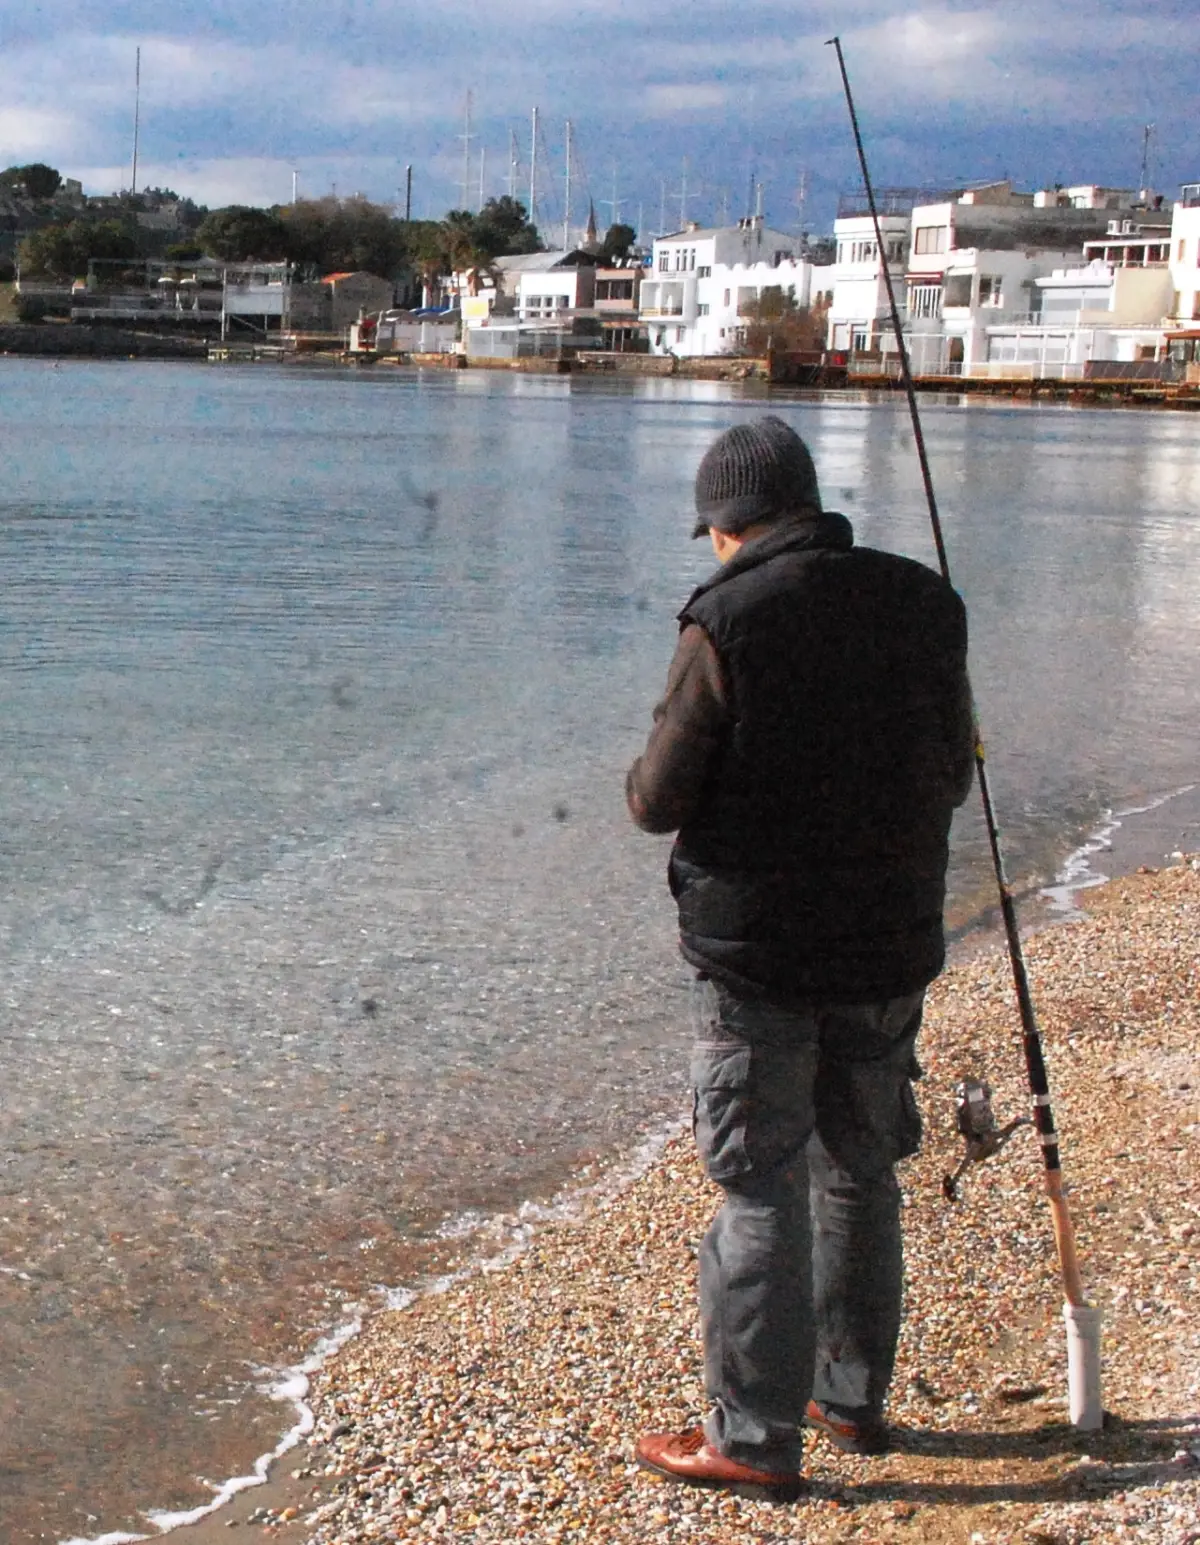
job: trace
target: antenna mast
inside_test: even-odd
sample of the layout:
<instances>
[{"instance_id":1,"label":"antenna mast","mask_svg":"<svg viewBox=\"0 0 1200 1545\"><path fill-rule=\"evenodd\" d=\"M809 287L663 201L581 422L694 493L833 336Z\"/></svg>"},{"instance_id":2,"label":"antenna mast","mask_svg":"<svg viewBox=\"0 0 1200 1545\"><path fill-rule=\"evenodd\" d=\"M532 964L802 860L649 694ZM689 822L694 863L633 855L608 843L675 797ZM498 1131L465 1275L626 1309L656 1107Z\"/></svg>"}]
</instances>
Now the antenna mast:
<instances>
[{"instance_id":1,"label":"antenna mast","mask_svg":"<svg viewBox=\"0 0 1200 1545\"><path fill-rule=\"evenodd\" d=\"M614 160L612 171L612 200L599 200L602 206L607 205L610 209L610 225L620 224L620 213L622 201L618 199L617 189L618 185L617 167Z\"/></svg>"},{"instance_id":2,"label":"antenna mast","mask_svg":"<svg viewBox=\"0 0 1200 1545\"><path fill-rule=\"evenodd\" d=\"M1142 156L1140 190L1143 195L1148 195L1151 187L1151 145L1155 130L1155 124L1146 124L1143 129L1143 151Z\"/></svg>"},{"instance_id":3,"label":"antenna mast","mask_svg":"<svg viewBox=\"0 0 1200 1545\"><path fill-rule=\"evenodd\" d=\"M137 188L140 121L140 46L136 48L135 65L135 110L132 165L131 192L135 194Z\"/></svg>"},{"instance_id":4,"label":"antenna mast","mask_svg":"<svg viewBox=\"0 0 1200 1545\"><path fill-rule=\"evenodd\" d=\"M682 231L687 225L686 207L687 203L687 187L688 159L685 155L682 161L681 188L679 194L674 196L678 198L680 209L679 226Z\"/></svg>"}]
</instances>

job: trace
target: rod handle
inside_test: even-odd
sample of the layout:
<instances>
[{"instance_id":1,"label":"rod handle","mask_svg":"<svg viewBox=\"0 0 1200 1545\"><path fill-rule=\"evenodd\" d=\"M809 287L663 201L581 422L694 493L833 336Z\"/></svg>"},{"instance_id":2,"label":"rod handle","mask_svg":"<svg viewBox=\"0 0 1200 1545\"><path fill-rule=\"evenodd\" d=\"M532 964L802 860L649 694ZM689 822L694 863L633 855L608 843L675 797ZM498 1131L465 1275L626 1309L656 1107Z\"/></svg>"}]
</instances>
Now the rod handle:
<instances>
[{"instance_id":1,"label":"rod handle","mask_svg":"<svg viewBox=\"0 0 1200 1545\"><path fill-rule=\"evenodd\" d=\"M1046 1186L1051 1210L1053 1227L1065 1298L1068 1304L1077 1307L1086 1307L1086 1300L1076 1248L1074 1231L1062 1185L1061 1170L1051 1170L1046 1173Z\"/></svg>"}]
</instances>

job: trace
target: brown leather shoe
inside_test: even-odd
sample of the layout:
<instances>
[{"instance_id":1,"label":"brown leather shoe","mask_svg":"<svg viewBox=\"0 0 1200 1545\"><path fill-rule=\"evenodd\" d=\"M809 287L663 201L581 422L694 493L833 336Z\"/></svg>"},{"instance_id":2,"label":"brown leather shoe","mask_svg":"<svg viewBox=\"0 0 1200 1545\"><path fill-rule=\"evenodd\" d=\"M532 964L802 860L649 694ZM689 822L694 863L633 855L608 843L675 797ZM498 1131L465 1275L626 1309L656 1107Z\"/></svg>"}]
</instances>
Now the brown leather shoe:
<instances>
[{"instance_id":1,"label":"brown leather shoe","mask_svg":"<svg viewBox=\"0 0 1200 1545\"><path fill-rule=\"evenodd\" d=\"M843 1452L861 1455L880 1455L888 1452L891 1446L888 1429L882 1418L864 1411L854 1418L818 1403L815 1399L809 1402L806 1413L807 1424L818 1430Z\"/></svg>"},{"instance_id":2,"label":"brown leather shoe","mask_svg":"<svg viewBox=\"0 0 1200 1545\"><path fill-rule=\"evenodd\" d=\"M695 1486L723 1489L745 1498L783 1503L795 1502L808 1488L808 1483L798 1472L780 1473L758 1469L723 1456L707 1441L702 1428L698 1427L679 1434L659 1433L643 1435L637 1442L635 1452L640 1466L673 1481Z\"/></svg>"}]
</instances>

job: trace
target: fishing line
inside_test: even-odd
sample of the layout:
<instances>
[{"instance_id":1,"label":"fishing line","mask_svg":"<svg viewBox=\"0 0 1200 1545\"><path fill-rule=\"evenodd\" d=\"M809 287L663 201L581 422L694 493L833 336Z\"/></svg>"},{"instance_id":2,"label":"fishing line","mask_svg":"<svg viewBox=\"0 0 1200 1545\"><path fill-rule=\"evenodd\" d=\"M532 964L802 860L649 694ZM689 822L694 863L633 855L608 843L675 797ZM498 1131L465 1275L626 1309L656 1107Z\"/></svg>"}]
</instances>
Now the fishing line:
<instances>
[{"instance_id":1,"label":"fishing line","mask_svg":"<svg viewBox=\"0 0 1200 1545\"><path fill-rule=\"evenodd\" d=\"M1074 1232L1063 1188L1059 1144L1052 1111L1047 1072L1019 932L1012 889L1007 878L985 760L984 742L975 718L975 764L1022 1029L1023 1048L1033 1108L1033 1123L1039 1137L1064 1295L1068 1342L1068 1375L1071 1417L1074 1426L1092 1430L1102 1425L1099 1355L1099 1311L1087 1304L1076 1249ZM826 42L835 49L873 227L890 313L940 571L945 581L952 581L907 349L880 220L840 39L835 36Z\"/></svg>"}]
</instances>

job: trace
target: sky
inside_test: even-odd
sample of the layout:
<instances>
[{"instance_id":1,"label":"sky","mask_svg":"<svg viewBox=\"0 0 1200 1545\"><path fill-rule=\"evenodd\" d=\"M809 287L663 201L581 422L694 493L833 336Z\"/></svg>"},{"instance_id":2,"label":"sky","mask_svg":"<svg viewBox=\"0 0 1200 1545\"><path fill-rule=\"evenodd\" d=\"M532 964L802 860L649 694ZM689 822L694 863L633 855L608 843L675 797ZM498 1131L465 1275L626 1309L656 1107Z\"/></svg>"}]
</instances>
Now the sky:
<instances>
[{"instance_id":1,"label":"sky","mask_svg":"<svg viewBox=\"0 0 1200 1545\"><path fill-rule=\"evenodd\" d=\"M594 200L601 230L616 214L646 239L687 219L709 224L751 212L751 187L759 188L767 223L784 231L829 232L840 195L861 185L831 34L840 35L875 186L945 186L1006 176L1025 189L1084 183L1139 186L1149 124L1150 183L1170 199L1183 181L1200 180L1200 113L1197 109L1200 0L1018 0L912 5L890 0L679 0L673 5L642 0L439 0L424 6L386 0L105 0L0 0L0 166L44 160L97 194L131 186L136 49L142 49L138 186L167 186L206 205L288 203L295 183L301 197L357 193L402 207L406 165L413 166L412 215L436 219L453 207L509 191L529 203L533 108L538 109L537 216L545 238L563 233L567 119L571 121L573 227Z\"/></svg>"}]
</instances>

